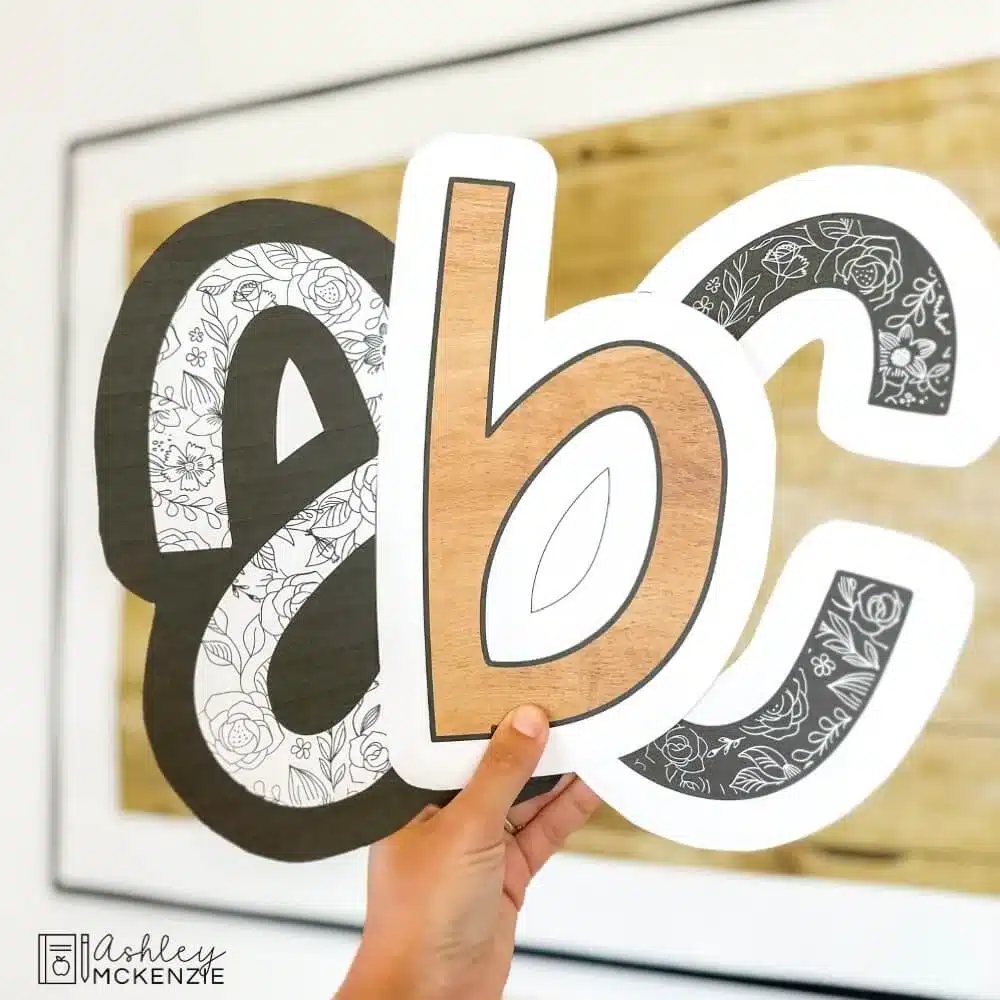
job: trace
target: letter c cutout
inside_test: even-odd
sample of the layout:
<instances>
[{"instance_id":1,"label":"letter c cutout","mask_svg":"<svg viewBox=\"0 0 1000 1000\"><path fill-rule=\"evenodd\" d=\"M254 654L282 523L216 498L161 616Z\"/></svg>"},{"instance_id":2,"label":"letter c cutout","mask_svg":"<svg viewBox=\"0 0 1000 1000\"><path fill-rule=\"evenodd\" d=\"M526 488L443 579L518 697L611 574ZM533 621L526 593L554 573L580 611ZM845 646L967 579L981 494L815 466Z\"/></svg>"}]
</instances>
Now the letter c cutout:
<instances>
[{"instance_id":1,"label":"letter c cutout","mask_svg":"<svg viewBox=\"0 0 1000 1000\"><path fill-rule=\"evenodd\" d=\"M834 521L816 527L800 542L784 568L749 647L680 723L618 761L583 766L580 773L613 808L649 831L694 847L733 850L763 849L806 836L852 810L888 777L919 735L954 670L971 626L975 591L967 570L946 551L916 538L869 525ZM817 418L822 432L850 452L909 464L960 467L980 458L1000 437L1000 409L992 402L990 379L1000 357L1000 340L992 327L989 292L1000 280L1000 251L981 223L948 189L926 177L893 168L832 167L789 178L745 199L691 233L654 268L639 290L671 297L714 319L743 345L764 382L811 339L825 342Z\"/></svg>"}]
</instances>

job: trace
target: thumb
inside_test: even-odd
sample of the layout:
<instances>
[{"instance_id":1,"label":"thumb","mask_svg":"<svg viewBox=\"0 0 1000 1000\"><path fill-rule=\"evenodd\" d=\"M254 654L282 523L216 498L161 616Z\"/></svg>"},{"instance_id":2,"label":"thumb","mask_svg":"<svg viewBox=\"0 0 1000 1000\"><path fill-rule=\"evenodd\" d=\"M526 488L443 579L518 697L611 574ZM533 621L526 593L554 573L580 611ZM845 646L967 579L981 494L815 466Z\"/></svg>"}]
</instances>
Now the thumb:
<instances>
[{"instance_id":1,"label":"thumb","mask_svg":"<svg viewBox=\"0 0 1000 1000\"><path fill-rule=\"evenodd\" d=\"M452 802L452 812L462 813L462 821L499 836L506 816L537 766L547 741L549 724L545 713L537 706L527 705L516 709L505 717L497 728L472 778Z\"/></svg>"}]
</instances>

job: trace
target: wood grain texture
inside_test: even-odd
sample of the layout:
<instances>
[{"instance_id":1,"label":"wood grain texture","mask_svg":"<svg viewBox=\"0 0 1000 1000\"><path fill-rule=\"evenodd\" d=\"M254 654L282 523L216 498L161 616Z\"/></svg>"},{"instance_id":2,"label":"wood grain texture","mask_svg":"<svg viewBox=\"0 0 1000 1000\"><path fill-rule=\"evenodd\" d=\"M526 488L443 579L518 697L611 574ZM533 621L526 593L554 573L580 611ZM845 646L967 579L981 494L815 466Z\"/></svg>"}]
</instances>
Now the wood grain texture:
<instances>
[{"instance_id":1,"label":"wood grain texture","mask_svg":"<svg viewBox=\"0 0 1000 1000\"><path fill-rule=\"evenodd\" d=\"M746 636L750 635L786 555L808 529L832 517L849 517L921 535L951 550L968 565L977 585L977 609L973 632L955 676L924 735L893 777L853 814L812 838L772 851L741 855L689 850L645 834L606 810L573 840L572 848L619 857L643 857L664 863L840 878L1000 894L1000 537L996 512L1000 504L1000 448L965 470L930 470L878 463L839 451L817 431L815 413L821 347L813 344L793 358L767 386L778 431L779 461L775 528L765 585ZM600 295L631 290L678 239L720 210L767 184L803 170L839 163L877 163L919 170L946 182L1000 237L1000 59L977 64L817 93L792 95L581 130L543 140L560 169L548 307L551 314ZM336 177L297 181L258 191L223 192L139 212L131 222L130 251L133 271L179 224L239 197L283 197L336 206L393 235L403 166L393 164ZM123 731L125 807L173 810L139 728ZM139 700L142 665L136 649L125 656L122 726ZM137 624L126 628L142 633L144 617L135 611Z\"/></svg>"},{"instance_id":2,"label":"wood grain texture","mask_svg":"<svg viewBox=\"0 0 1000 1000\"><path fill-rule=\"evenodd\" d=\"M621 346L593 352L542 383L487 434L488 393L510 189L493 184L460 183L452 188L444 250L436 341L427 494L428 617L432 676L433 729L437 737L486 736L513 707L528 702L544 707L554 722L587 715L625 695L647 679L682 636L704 592L715 548L723 490L722 440L711 403L694 376L672 356L647 346ZM485 661L480 619L482 587L497 530L538 467L592 417L628 406L635 407L650 421L663 471L657 528L646 569L633 599L613 623L582 648L541 664L491 666Z\"/></svg>"}]
</instances>

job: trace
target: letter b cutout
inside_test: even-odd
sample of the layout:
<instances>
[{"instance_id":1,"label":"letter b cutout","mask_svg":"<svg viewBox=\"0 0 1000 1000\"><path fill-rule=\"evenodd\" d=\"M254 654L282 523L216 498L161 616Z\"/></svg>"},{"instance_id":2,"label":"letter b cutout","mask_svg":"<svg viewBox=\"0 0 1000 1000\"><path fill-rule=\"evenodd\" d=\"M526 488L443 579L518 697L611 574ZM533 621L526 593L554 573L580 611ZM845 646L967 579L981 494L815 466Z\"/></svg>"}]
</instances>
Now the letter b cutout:
<instances>
[{"instance_id":1,"label":"letter b cutout","mask_svg":"<svg viewBox=\"0 0 1000 1000\"><path fill-rule=\"evenodd\" d=\"M395 768L409 783L439 789L465 783L494 725L515 705L529 701L545 707L555 728L539 774L572 769L582 757L608 756L634 747L639 731L658 734L710 685L736 640L761 578L768 544L774 481L774 435L767 399L742 350L713 323L656 295L636 294L598 299L543 323L555 189L555 165L540 146L522 140L449 136L426 147L411 160L403 187L393 282L393 350L387 361L378 518L379 634L387 725Z\"/></svg>"}]
</instances>

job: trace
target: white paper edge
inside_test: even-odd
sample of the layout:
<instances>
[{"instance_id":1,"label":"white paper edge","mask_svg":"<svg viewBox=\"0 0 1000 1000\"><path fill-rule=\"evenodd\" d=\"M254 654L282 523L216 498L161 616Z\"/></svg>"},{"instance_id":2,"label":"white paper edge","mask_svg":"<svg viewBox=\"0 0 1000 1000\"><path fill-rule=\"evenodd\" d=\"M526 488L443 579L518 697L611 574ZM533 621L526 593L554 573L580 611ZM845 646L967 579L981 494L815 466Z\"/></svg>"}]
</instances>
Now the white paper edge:
<instances>
[{"instance_id":1,"label":"white paper edge","mask_svg":"<svg viewBox=\"0 0 1000 1000\"><path fill-rule=\"evenodd\" d=\"M855 522L829 521L811 530L790 555L749 646L687 717L697 724L720 724L738 719L771 701L809 635L835 574L840 570L878 579L913 592L912 603L876 690L833 752L810 773L771 794L748 799L717 800L689 796L655 784L618 760L582 767L581 776L610 805L635 824L664 837L694 847L716 850L764 850L807 837L851 812L890 776L918 737L948 683L963 648L973 617L974 587L966 568L949 552L916 537Z\"/></svg>"},{"instance_id":2,"label":"white paper edge","mask_svg":"<svg viewBox=\"0 0 1000 1000\"><path fill-rule=\"evenodd\" d=\"M716 408L725 443L726 494L712 577L696 617L671 659L635 692L611 707L553 728L536 775L576 771L584 760L613 759L662 732L663 717L678 719L706 691L723 668L749 617L766 565L774 496L775 440L770 407L763 386L739 345L712 321L664 295L642 294L611 296L577 306L543 323L556 169L547 152L538 143L487 136L447 136L423 147L409 163L404 183L397 236L379 458L379 502L376 533L380 657L385 725L393 766L404 780L421 788L448 789L465 785L486 749L487 739L431 740L424 616L424 492L427 398L441 239L449 177L470 177L515 183L498 336L494 414L501 413L530 387L564 364L593 350L624 341L650 343L683 358L701 378Z\"/></svg>"},{"instance_id":3,"label":"white paper edge","mask_svg":"<svg viewBox=\"0 0 1000 1000\"><path fill-rule=\"evenodd\" d=\"M780 226L821 214L853 212L884 218L912 234L934 258L948 286L956 327L956 364L952 399L947 414L926 414L868 405L876 342L866 312L849 292L826 288L804 293L776 307L754 324L740 341L766 382L797 349L814 340L823 340L824 352L817 418L822 432L844 449L866 456L917 465L962 467L982 457L1000 437L1000 408L989 404L994 395L993 374L1000 366L1000 337L996 336L994 291L1000 278L1000 249L985 226L955 194L937 180L911 171L879 166L835 166L809 171L769 185L708 220L669 251L638 287L682 299L730 252Z\"/></svg>"}]
</instances>

